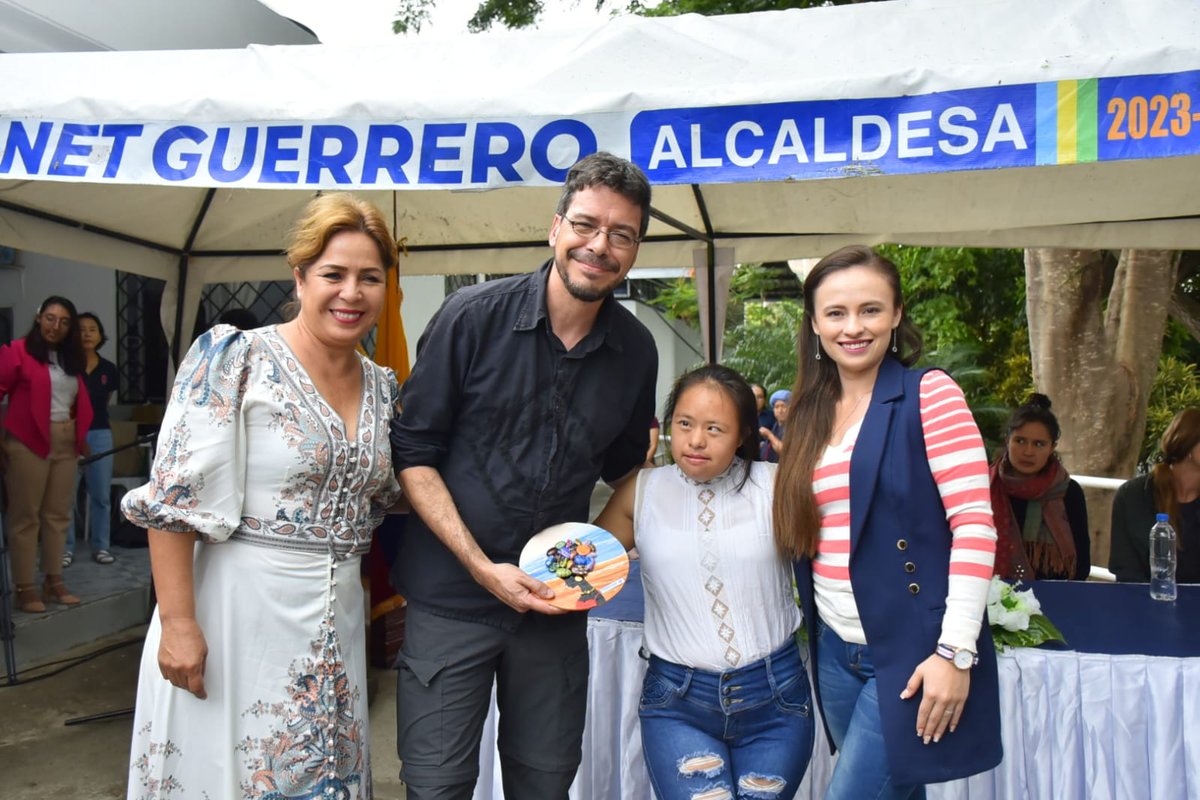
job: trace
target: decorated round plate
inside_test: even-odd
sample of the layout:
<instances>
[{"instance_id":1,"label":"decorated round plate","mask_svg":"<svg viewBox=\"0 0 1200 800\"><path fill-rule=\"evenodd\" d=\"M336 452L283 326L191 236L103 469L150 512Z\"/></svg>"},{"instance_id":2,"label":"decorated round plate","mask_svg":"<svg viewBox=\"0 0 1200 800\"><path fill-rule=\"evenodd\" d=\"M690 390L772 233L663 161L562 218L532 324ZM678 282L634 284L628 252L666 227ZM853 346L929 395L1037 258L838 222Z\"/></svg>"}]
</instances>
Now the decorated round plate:
<instances>
[{"instance_id":1,"label":"decorated round plate","mask_svg":"<svg viewBox=\"0 0 1200 800\"><path fill-rule=\"evenodd\" d=\"M624 586L629 570L629 559L622 544L608 531L588 523L563 523L545 529L534 536L522 550L519 565L522 570L548 585L556 595L549 601L555 606L568 610L587 610L607 602Z\"/></svg>"}]
</instances>

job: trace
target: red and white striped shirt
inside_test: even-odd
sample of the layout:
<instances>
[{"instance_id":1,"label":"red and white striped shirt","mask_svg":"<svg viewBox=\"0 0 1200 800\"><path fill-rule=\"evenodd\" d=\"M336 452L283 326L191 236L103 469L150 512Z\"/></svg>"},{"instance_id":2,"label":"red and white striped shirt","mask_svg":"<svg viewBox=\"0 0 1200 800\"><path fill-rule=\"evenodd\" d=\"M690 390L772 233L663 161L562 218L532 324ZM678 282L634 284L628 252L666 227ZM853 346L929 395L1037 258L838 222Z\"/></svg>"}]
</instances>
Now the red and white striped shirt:
<instances>
[{"instance_id":1,"label":"red and white striped shirt","mask_svg":"<svg viewBox=\"0 0 1200 800\"><path fill-rule=\"evenodd\" d=\"M975 649L993 569L996 535L990 501L988 467L983 441L959 386L944 372L930 371L923 376L920 386L920 415L930 470L938 489L952 534L948 591L940 641L958 648ZM862 421L846 432L842 442L828 447L814 473L813 484L821 520L818 553L812 564L816 604L821 617L845 641L867 645L850 581L849 562L850 540L850 460Z\"/></svg>"}]
</instances>

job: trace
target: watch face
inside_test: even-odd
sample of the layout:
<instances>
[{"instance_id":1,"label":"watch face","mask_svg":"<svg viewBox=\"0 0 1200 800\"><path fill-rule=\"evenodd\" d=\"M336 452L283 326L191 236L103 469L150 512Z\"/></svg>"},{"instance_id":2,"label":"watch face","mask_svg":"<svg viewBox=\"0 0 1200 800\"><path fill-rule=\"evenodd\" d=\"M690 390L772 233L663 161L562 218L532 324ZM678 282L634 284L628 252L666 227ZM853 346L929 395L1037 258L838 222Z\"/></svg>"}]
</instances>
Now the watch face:
<instances>
[{"instance_id":1,"label":"watch face","mask_svg":"<svg viewBox=\"0 0 1200 800\"><path fill-rule=\"evenodd\" d=\"M973 654L969 651L964 649L956 650L953 660L954 665L961 670L969 669L973 666L974 658Z\"/></svg>"}]
</instances>

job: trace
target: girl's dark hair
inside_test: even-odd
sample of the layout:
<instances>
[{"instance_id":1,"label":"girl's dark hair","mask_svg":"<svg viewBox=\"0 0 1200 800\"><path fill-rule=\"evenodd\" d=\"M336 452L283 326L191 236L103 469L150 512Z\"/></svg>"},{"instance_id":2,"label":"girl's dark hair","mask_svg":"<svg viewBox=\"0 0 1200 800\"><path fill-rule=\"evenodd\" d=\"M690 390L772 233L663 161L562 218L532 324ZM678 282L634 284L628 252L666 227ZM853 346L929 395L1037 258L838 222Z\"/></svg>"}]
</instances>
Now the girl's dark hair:
<instances>
[{"instance_id":1,"label":"girl's dark hair","mask_svg":"<svg viewBox=\"0 0 1200 800\"><path fill-rule=\"evenodd\" d=\"M37 361L47 365L50 361L50 347L41 334L38 318L52 305L60 305L68 311L71 321L66 337L56 348L59 366L69 375L80 375L86 371L86 358L83 350L78 323L78 315L75 305L69 300L60 296L49 296L41 304L29 331L24 338L26 352Z\"/></svg>"},{"instance_id":2,"label":"girl's dark hair","mask_svg":"<svg viewBox=\"0 0 1200 800\"><path fill-rule=\"evenodd\" d=\"M664 422L669 430L678 401L686 390L698 384L708 384L724 392L734 405L740 433L737 453L743 460L743 473L737 485L738 491L742 488L749 477L752 462L757 458L759 449L758 416L755 399L749 385L737 371L721 365L709 364L695 369L684 374L677 379L667 400L664 411Z\"/></svg>"},{"instance_id":3,"label":"girl's dark hair","mask_svg":"<svg viewBox=\"0 0 1200 800\"><path fill-rule=\"evenodd\" d=\"M97 350L105 344L108 340L104 326L98 316L92 312L81 312L77 318L77 322L86 319L92 320L97 326L100 336L100 340L97 346Z\"/></svg>"},{"instance_id":4,"label":"girl's dark hair","mask_svg":"<svg viewBox=\"0 0 1200 800\"><path fill-rule=\"evenodd\" d=\"M1061 434L1061 429L1056 417L1051 410L1051 400L1045 394L1033 393L1025 404L1017 408L1009 418L1006 431L1006 439L1010 437L1015 430L1029 423L1040 423L1045 426L1051 437L1052 443L1057 444Z\"/></svg>"},{"instance_id":5,"label":"girl's dark hair","mask_svg":"<svg viewBox=\"0 0 1200 800\"><path fill-rule=\"evenodd\" d=\"M837 365L822 349L812 325L816 318L815 293L829 275L855 267L867 267L881 274L892 289L894 307L903 311L903 301L898 270L894 263L865 246L856 245L842 248L822 258L803 281L804 313L797 336L798 368L785 430L785 446L780 456L773 510L776 545L783 558L796 558L815 555L820 532L820 516L812 486L813 473L831 437L837 402L843 394ZM890 342L885 357L894 358L907 368L918 361L922 351L922 336L905 313L895 331L897 352L892 352Z\"/></svg>"}]
</instances>

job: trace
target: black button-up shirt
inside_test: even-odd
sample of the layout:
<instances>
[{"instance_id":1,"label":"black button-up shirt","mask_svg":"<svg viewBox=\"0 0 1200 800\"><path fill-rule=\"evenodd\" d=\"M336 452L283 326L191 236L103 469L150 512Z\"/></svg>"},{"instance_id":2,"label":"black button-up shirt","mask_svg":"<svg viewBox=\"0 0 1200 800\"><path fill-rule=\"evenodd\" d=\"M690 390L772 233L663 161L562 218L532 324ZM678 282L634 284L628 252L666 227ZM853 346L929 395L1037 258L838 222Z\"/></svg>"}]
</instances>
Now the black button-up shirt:
<instances>
[{"instance_id":1,"label":"black button-up shirt","mask_svg":"<svg viewBox=\"0 0 1200 800\"><path fill-rule=\"evenodd\" d=\"M587 520L590 495L598 477L613 482L644 462L653 410L658 357L651 334L613 298L605 299L590 333L569 352L550 329L546 308L546 290L551 261L536 272L462 289L446 299L418 343L418 360L401 393L402 414L392 422L391 439L395 469L424 466L437 467L465 523L484 553L495 562L517 563L523 546L535 533L553 524ZM396 588L409 602L435 613L510 627L520 616L476 583L457 559L414 513L410 519L392 576Z\"/></svg>"}]
</instances>

